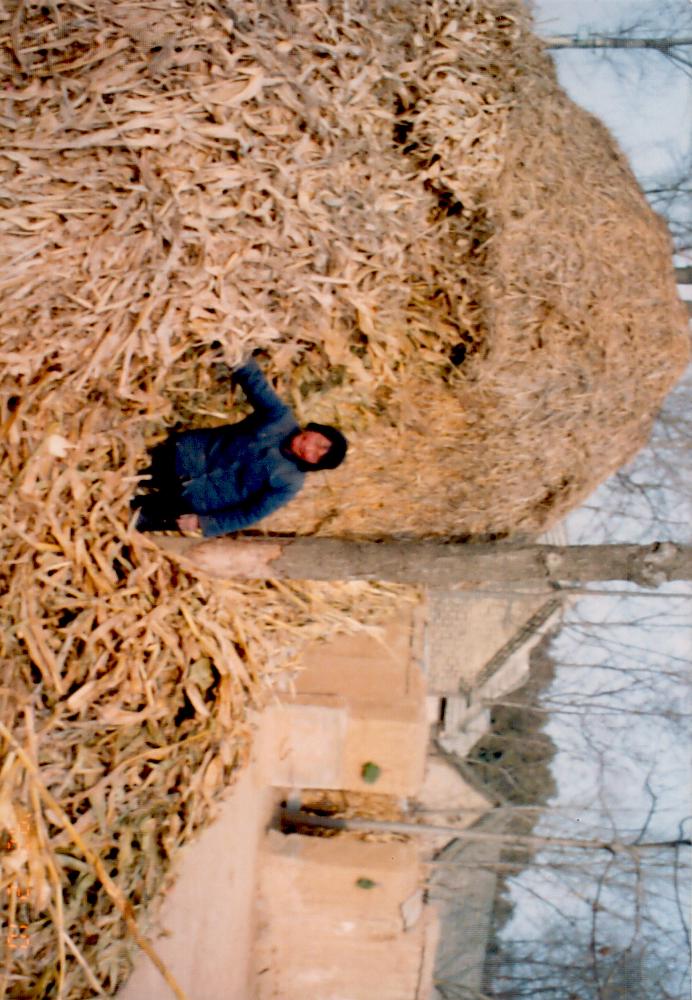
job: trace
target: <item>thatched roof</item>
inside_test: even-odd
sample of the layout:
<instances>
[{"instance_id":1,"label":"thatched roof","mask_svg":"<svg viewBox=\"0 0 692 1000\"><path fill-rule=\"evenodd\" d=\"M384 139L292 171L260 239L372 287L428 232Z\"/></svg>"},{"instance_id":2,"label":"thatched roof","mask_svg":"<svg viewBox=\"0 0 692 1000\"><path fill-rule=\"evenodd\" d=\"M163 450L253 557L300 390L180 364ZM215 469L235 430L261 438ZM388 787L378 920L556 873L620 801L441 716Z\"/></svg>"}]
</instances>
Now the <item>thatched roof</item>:
<instances>
[{"instance_id":1,"label":"thatched roof","mask_svg":"<svg viewBox=\"0 0 692 1000\"><path fill-rule=\"evenodd\" d=\"M6 672L0 718L19 743L3 743L0 825L13 844L2 857L4 882L30 892L30 948L11 953L6 996L23 997L43 977L65 978L64 1000L84 995L95 980L111 990L128 962L115 911L64 825L67 818L108 864L126 897L137 906L154 896L173 852L208 815L209 804L247 751L244 706L308 637L358 623L376 623L407 592L364 585L231 587L190 577L129 527L129 501L146 449L174 424L221 422L240 413L214 374L215 341L232 365L251 347L267 348L267 368L304 418L337 420L353 439L345 468L315 478L298 501L267 523L268 528L340 534L482 534L541 529L586 494L644 439L648 423L688 356L685 320L675 296L667 238L606 131L565 99L517 1L275 3L162 0L84 3L56 0L44 6L10 3L0 10L0 240L1 608Z\"/></svg>"}]
</instances>

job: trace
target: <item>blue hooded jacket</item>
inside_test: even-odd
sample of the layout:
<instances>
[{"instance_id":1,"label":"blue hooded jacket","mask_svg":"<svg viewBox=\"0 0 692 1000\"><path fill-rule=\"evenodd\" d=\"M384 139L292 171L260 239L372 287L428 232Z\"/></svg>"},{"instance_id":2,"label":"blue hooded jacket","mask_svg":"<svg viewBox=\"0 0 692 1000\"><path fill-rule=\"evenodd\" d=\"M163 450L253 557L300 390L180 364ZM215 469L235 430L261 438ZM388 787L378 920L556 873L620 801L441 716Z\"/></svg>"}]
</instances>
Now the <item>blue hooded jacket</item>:
<instances>
[{"instance_id":1,"label":"blue hooded jacket","mask_svg":"<svg viewBox=\"0 0 692 1000\"><path fill-rule=\"evenodd\" d=\"M290 408L280 400L268 383L256 362L251 360L233 373L255 412L233 425L182 432L176 439L176 472L182 483L185 506L199 516L200 526L204 536L213 537L241 530L265 517L292 499L303 486L305 474L291 457L280 449L300 428Z\"/></svg>"}]
</instances>

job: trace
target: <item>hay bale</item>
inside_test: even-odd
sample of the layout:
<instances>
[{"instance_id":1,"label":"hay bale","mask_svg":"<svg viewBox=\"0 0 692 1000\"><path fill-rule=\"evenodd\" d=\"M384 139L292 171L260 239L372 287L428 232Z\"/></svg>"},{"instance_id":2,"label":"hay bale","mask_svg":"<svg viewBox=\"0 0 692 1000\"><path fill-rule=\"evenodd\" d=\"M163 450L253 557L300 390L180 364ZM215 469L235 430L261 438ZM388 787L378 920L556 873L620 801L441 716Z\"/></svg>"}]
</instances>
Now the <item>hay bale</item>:
<instances>
[{"instance_id":1,"label":"hay bale","mask_svg":"<svg viewBox=\"0 0 692 1000\"><path fill-rule=\"evenodd\" d=\"M93 5L57 0L47 5L15 4L0 10L0 172L2 192L0 231L1 610L3 758L0 767L0 852L3 917L28 935L4 956L0 988L8 998L38 995L53 982L64 1000L116 989L130 960L123 919L74 839L78 835L101 859L138 915L159 891L174 852L208 817L214 801L248 751L245 708L311 637L341 629L376 626L411 591L368 585L223 585L186 574L129 527L129 501L146 449L172 425L220 422L240 413L213 373L216 340L232 365L251 347L266 347L270 369L301 415L339 421L354 441L346 468L315 477L296 503L267 522L268 529L355 535L496 533L543 528L596 485L640 438L687 356L684 319L676 304L667 240L606 132L562 95L518 1L305 3L285 9L269 0L108 2Z\"/></svg>"},{"instance_id":2,"label":"hay bale","mask_svg":"<svg viewBox=\"0 0 692 1000\"><path fill-rule=\"evenodd\" d=\"M297 505L267 521L267 528L349 535L474 536L546 531L644 446L660 403L679 378L690 356L688 321L674 283L670 234L646 201L624 157L605 127L562 93L548 59L524 37L524 66L510 112L503 117L502 168L474 210L476 231L459 266L453 252L464 221L448 215L439 229L434 278L424 290L420 316L411 297L403 335L387 354L395 379L380 373L368 401L355 394L352 377L323 395L322 417L347 416L355 429L356 448L348 465L329 478L327 490L314 482ZM448 205L457 191L441 166L440 201ZM418 344L426 347L413 362L407 352L414 328ZM423 316L430 330L426 341L417 325Z\"/></svg>"}]
</instances>

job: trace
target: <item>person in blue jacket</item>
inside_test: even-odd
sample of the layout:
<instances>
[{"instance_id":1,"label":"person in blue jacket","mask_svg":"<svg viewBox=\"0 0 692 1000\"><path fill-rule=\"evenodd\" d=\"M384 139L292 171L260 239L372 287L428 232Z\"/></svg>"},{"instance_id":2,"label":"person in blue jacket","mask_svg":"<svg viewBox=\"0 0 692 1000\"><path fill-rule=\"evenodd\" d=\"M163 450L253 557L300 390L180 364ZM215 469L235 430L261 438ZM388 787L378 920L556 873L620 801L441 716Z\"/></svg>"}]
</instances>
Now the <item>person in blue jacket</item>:
<instances>
[{"instance_id":1,"label":"person in blue jacket","mask_svg":"<svg viewBox=\"0 0 692 1000\"><path fill-rule=\"evenodd\" d=\"M311 423L301 429L290 409L271 388L255 360L251 359L232 374L254 409L252 414L236 423L217 427L175 433L151 450L149 493L135 497L131 505L139 510L136 526L140 531L173 530L199 530L208 538L239 531L257 522L290 501L302 487L307 472L335 468L343 461L347 448L346 438L333 426Z\"/></svg>"}]
</instances>

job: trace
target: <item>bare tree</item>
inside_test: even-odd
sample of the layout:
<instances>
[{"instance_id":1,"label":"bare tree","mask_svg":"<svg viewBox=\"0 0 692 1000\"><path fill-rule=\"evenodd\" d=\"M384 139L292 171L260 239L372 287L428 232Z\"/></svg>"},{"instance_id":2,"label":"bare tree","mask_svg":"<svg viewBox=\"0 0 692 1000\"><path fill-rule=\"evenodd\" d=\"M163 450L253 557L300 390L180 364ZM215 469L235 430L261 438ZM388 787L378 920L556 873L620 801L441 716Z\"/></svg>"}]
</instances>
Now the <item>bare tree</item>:
<instances>
[{"instance_id":1,"label":"bare tree","mask_svg":"<svg viewBox=\"0 0 692 1000\"><path fill-rule=\"evenodd\" d=\"M554 743L554 755L547 762L560 790L535 804L536 760L509 752L515 739L520 747L527 730L494 706L495 728L474 747L466 763L482 774L496 795L504 789L506 799L492 812L503 819L502 852L492 855L492 831L481 841L488 867L499 878L484 980L479 982L452 961L439 969L438 994L450 1000L534 1000L679 1000L689 988L690 817L686 816L684 796L675 795L675 786L686 786L684 749L672 760L671 751L685 746L692 710L689 675L690 659L685 629L689 624L689 599L681 598L662 611L650 608L648 598L619 596L604 603L601 595L576 605L560 633L537 650L536 656L554 658L558 667L545 683L536 685L536 676L502 703L535 719L545 712L540 730ZM447 880L450 887L461 884L458 869L465 855L476 870L484 866L471 845L455 855ZM596 849L606 833L633 850ZM571 835L590 847L583 852L568 841ZM654 831L666 839L666 847L649 839Z\"/></svg>"},{"instance_id":2,"label":"bare tree","mask_svg":"<svg viewBox=\"0 0 692 1000\"><path fill-rule=\"evenodd\" d=\"M532 831L534 835L570 830L588 838L603 836L606 830L635 844L645 842L654 831L673 840L689 838L691 819L685 789L689 787L688 736L692 713L690 628L692 591L687 584L652 595L619 586L617 594L606 584L568 609L561 632L553 638L548 652L557 665L553 681L540 690L517 692L503 703L545 712L545 729L558 748L550 770L560 790L542 811ZM688 903L691 879L689 847L680 842L671 851L626 858L615 853L583 863L561 849L505 853L501 861L517 865L501 871L502 891L496 906L496 928L482 993L499 1000L541 996L549 1000L677 1000L689 992L690 936ZM664 537L687 540L692 533L689 403L692 377L692 370L661 411L649 445L566 523L572 538Z\"/></svg>"},{"instance_id":3,"label":"bare tree","mask_svg":"<svg viewBox=\"0 0 692 1000\"><path fill-rule=\"evenodd\" d=\"M679 1000L678 984L669 982L668 969L665 963L646 942L632 948L621 948L614 939L610 944L603 942L593 945L586 935L566 936L561 928L546 929L542 938L514 942L507 956L497 962L491 993L484 995L495 1000L534 1000L539 996L544 1000ZM592 949L596 954L596 961L584 961L584 955ZM472 1000L467 993L466 1000Z\"/></svg>"},{"instance_id":4,"label":"bare tree","mask_svg":"<svg viewBox=\"0 0 692 1000\"><path fill-rule=\"evenodd\" d=\"M692 546L672 543L559 546L529 542L469 543L386 539L378 542L306 536L274 537L267 538L225 538L203 541L193 538L164 538L159 542L165 550L213 576L228 578L335 580L368 579L437 586L447 586L464 582L470 584L540 582L556 588L564 581L624 580L655 588L670 580L692 579Z\"/></svg>"},{"instance_id":5,"label":"bare tree","mask_svg":"<svg viewBox=\"0 0 692 1000\"><path fill-rule=\"evenodd\" d=\"M650 178L642 178L642 188L652 207L666 220L676 250L680 255L692 250L692 152L682 162L674 164L665 174ZM676 268L676 279L679 284L692 284L692 268L687 268Z\"/></svg>"},{"instance_id":6,"label":"bare tree","mask_svg":"<svg viewBox=\"0 0 692 1000\"><path fill-rule=\"evenodd\" d=\"M593 69L593 60L605 61L624 88L635 86L637 93L651 91L662 92L670 89L673 74L665 75L665 65L692 77L692 5L686 0L660 0L656 3L631 1L627 4L604 6L599 13L600 25L588 24L572 34L544 35L545 46L554 51L580 50L593 58L587 63ZM682 124L677 142L670 142L671 166L651 176L640 172L640 183L652 206L667 221L677 252L685 254L692 246L692 216L690 212L690 179L692 168L687 132Z\"/></svg>"},{"instance_id":7,"label":"bare tree","mask_svg":"<svg viewBox=\"0 0 692 1000\"><path fill-rule=\"evenodd\" d=\"M660 540L692 541L692 464L689 460L690 442L692 438L692 365L665 401L654 424L649 444L626 466L621 469L597 490L579 510L567 518L566 523L572 536L591 541L635 541L639 544Z\"/></svg>"},{"instance_id":8,"label":"bare tree","mask_svg":"<svg viewBox=\"0 0 692 1000\"><path fill-rule=\"evenodd\" d=\"M686 50L692 46L692 36L662 37L641 37L621 35L608 35L592 33L587 36L559 35L544 37L543 41L548 49L570 48L577 49L643 49L652 50L660 53L682 67L692 68L692 58Z\"/></svg>"},{"instance_id":9,"label":"bare tree","mask_svg":"<svg viewBox=\"0 0 692 1000\"><path fill-rule=\"evenodd\" d=\"M656 4L629 4L625 17L611 30L601 31L589 28L574 34L561 34L542 37L548 49L583 49L604 51L621 50L643 50L655 53L667 59L687 75L692 75L692 16L689 3L684 0L670 0Z\"/></svg>"}]
</instances>

